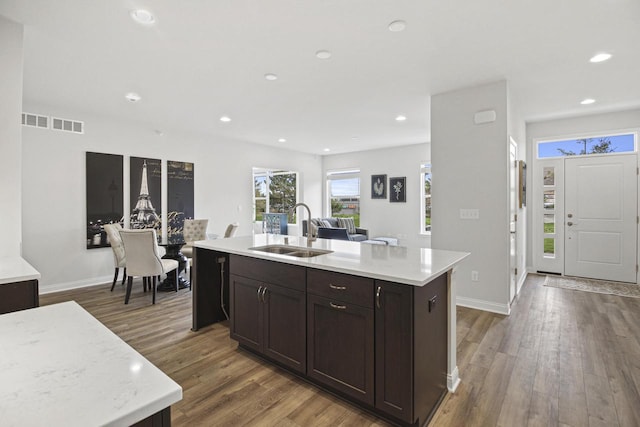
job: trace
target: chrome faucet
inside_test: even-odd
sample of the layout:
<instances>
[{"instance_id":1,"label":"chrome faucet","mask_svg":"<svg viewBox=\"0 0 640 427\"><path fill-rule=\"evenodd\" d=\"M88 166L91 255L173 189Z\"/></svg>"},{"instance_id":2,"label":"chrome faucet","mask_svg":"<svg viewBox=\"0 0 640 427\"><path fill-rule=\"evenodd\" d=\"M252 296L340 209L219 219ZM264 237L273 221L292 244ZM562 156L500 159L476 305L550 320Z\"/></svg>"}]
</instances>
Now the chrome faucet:
<instances>
[{"instance_id":1,"label":"chrome faucet","mask_svg":"<svg viewBox=\"0 0 640 427\"><path fill-rule=\"evenodd\" d=\"M311 248L311 243L317 239L313 236L312 230L311 215L310 208L304 203L298 203L292 207L289 212L290 215L294 215L296 208L300 206L306 208L308 215L307 240L307 246Z\"/></svg>"}]
</instances>

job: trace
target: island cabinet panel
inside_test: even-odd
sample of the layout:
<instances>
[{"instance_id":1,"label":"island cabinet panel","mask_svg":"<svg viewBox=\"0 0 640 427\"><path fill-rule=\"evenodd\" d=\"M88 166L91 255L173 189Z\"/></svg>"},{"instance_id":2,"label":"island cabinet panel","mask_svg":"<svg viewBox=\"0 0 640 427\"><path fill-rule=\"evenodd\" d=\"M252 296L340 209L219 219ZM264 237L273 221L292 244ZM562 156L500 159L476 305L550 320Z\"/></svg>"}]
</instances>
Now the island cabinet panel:
<instances>
[{"instance_id":1,"label":"island cabinet panel","mask_svg":"<svg viewBox=\"0 0 640 427\"><path fill-rule=\"evenodd\" d=\"M16 282L0 284L0 314L38 307L39 301L38 280L29 280Z\"/></svg>"},{"instance_id":2,"label":"island cabinet panel","mask_svg":"<svg viewBox=\"0 0 640 427\"><path fill-rule=\"evenodd\" d=\"M261 350L261 341L262 317L261 313L262 305L259 294L262 289L262 283L258 281L233 274L230 274L230 304L231 308L230 317L230 336L241 344L258 351Z\"/></svg>"},{"instance_id":3,"label":"island cabinet panel","mask_svg":"<svg viewBox=\"0 0 640 427\"><path fill-rule=\"evenodd\" d=\"M414 340L414 400L415 404L414 409L415 416L420 419L421 424L430 418L447 391L447 340L448 328L447 324L448 310L447 304L448 298L448 285L447 274L443 274L424 286L414 288L413 308Z\"/></svg>"},{"instance_id":4,"label":"island cabinet panel","mask_svg":"<svg viewBox=\"0 0 640 427\"><path fill-rule=\"evenodd\" d=\"M307 294L307 333L308 341L307 348L308 364L307 375L315 380L368 405L374 405L374 319L373 309L342 301L329 299L311 294Z\"/></svg>"},{"instance_id":5,"label":"island cabinet panel","mask_svg":"<svg viewBox=\"0 0 640 427\"><path fill-rule=\"evenodd\" d=\"M412 301L413 287L382 281L375 281L375 387L375 407L380 410L408 423L413 423L414 419L413 408L413 368L414 364L413 339L413 312Z\"/></svg>"},{"instance_id":6,"label":"island cabinet panel","mask_svg":"<svg viewBox=\"0 0 640 427\"><path fill-rule=\"evenodd\" d=\"M230 295L231 312L230 327L230 336L246 348L256 351L300 373L306 373L306 330L305 326L306 302L305 294L306 268L232 255L230 259L231 276Z\"/></svg>"}]
</instances>

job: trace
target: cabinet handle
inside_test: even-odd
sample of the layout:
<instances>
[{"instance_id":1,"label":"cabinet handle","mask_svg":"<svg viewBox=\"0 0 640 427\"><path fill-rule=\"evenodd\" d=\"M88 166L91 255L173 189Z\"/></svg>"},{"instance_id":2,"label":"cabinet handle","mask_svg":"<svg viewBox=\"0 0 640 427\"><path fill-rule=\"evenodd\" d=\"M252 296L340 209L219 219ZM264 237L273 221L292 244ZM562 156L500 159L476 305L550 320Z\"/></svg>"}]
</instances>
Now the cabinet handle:
<instances>
[{"instance_id":1,"label":"cabinet handle","mask_svg":"<svg viewBox=\"0 0 640 427\"><path fill-rule=\"evenodd\" d=\"M347 308L347 306L346 305L342 305L336 304L332 302L330 302L331 309L332 308L336 309L340 309L342 310Z\"/></svg>"},{"instance_id":2,"label":"cabinet handle","mask_svg":"<svg viewBox=\"0 0 640 427\"><path fill-rule=\"evenodd\" d=\"M330 283L329 286L331 289L338 290L345 290L348 288L345 286L334 285Z\"/></svg>"},{"instance_id":3,"label":"cabinet handle","mask_svg":"<svg viewBox=\"0 0 640 427\"><path fill-rule=\"evenodd\" d=\"M257 295L259 303L261 300L261 293L263 288L264 287L260 286L257 291Z\"/></svg>"},{"instance_id":4,"label":"cabinet handle","mask_svg":"<svg viewBox=\"0 0 640 427\"><path fill-rule=\"evenodd\" d=\"M263 287L262 294L262 302L265 303L266 301L266 295L267 287L265 287L267 286Z\"/></svg>"},{"instance_id":5,"label":"cabinet handle","mask_svg":"<svg viewBox=\"0 0 640 427\"><path fill-rule=\"evenodd\" d=\"M376 292L376 306L379 310L381 308L381 304L380 297L382 289L381 286L378 286Z\"/></svg>"}]
</instances>

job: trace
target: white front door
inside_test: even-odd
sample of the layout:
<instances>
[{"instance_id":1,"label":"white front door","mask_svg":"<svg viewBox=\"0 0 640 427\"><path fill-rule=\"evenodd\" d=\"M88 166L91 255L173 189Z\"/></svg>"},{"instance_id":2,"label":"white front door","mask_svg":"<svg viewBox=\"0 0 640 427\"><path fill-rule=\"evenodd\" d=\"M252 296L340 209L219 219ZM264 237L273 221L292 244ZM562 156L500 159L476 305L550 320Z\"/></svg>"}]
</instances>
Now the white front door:
<instances>
[{"instance_id":1,"label":"white front door","mask_svg":"<svg viewBox=\"0 0 640 427\"><path fill-rule=\"evenodd\" d=\"M564 214L565 236L565 275L608 280L636 283L637 235L637 165L636 155L607 155L609 156L565 158L565 207Z\"/></svg>"}]
</instances>

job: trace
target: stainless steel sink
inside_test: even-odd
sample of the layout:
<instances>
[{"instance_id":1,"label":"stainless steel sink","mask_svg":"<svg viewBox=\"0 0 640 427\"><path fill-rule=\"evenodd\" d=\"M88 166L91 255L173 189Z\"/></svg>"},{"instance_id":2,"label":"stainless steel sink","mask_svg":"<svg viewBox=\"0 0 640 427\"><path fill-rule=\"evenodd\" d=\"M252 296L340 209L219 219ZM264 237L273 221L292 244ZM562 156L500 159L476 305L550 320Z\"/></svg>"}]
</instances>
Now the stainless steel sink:
<instances>
[{"instance_id":1,"label":"stainless steel sink","mask_svg":"<svg viewBox=\"0 0 640 427\"><path fill-rule=\"evenodd\" d=\"M293 246L283 245L265 245L267 246L253 247L248 249L252 250L259 251L290 256L302 258L308 258L330 253L334 251L319 249L309 248Z\"/></svg>"}]
</instances>

